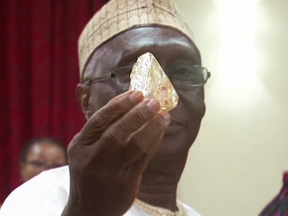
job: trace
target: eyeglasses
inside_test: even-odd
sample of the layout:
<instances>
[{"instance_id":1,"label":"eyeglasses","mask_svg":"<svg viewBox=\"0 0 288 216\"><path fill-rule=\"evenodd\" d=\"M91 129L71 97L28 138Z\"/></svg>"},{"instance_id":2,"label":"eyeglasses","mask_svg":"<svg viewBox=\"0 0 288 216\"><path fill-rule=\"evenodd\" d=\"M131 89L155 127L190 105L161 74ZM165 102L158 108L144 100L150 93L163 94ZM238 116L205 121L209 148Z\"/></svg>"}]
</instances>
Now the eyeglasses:
<instances>
[{"instance_id":1,"label":"eyeglasses","mask_svg":"<svg viewBox=\"0 0 288 216\"><path fill-rule=\"evenodd\" d=\"M34 160L36 161L25 161L22 163L27 164L39 169L46 169L57 168L63 166L64 166L64 164L56 163L50 165L45 163L46 162L38 161Z\"/></svg>"},{"instance_id":2,"label":"eyeglasses","mask_svg":"<svg viewBox=\"0 0 288 216\"><path fill-rule=\"evenodd\" d=\"M166 73L175 88L180 88L184 89L197 87L202 86L206 84L208 79L210 78L211 74L206 68L199 66L188 66L183 65L179 66L176 66L169 69ZM98 77L94 79L84 82L85 85L89 86L95 83L105 81L103 80L115 78L115 81L118 86L125 89L128 89L130 84L130 75L132 68L130 67L122 67L118 68L112 72L106 75Z\"/></svg>"}]
</instances>

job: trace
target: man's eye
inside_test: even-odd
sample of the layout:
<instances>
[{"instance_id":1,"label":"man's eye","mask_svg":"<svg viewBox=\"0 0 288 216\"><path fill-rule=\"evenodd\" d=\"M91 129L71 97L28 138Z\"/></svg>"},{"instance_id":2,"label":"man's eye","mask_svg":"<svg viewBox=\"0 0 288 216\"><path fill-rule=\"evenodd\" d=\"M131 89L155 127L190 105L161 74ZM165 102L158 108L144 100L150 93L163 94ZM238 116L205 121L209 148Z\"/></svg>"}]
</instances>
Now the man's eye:
<instances>
[{"instance_id":1,"label":"man's eye","mask_svg":"<svg viewBox=\"0 0 288 216\"><path fill-rule=\"evenodd\" d=\"M46 165L42 162L38 161L32 161L31 163L32 165L38 167L42 167Z\"/></svg>"},{"instance_id":2,"label":"man's eye","mask_svg":"<svg viewBox=\"0 0 288 216\"><path fill-rule=\"evenodd\" d=\"M117 74L116 72L116 76L117 76L124 80L129 80L130 78L131 70L133 69L123 69Z\"/></svg>"},{"instance_id":3,"label":"man's eye","mask_svg":"<svg viewBox=\"0 0 288 216\"><path fill-rule=\"evenodd\" d=\"M192 67L177 67L179 68L174 68L172 71L171 75L173 78L180 79L190 79L194 77L195 75L195 74L191 68Z\"/></svg>"},{"instance_id":4,"label":"man's eye","mask_svg":"<svg viewBox=\"0 0 288 216\"><path fill-rule=\"evenodd\" d=\"M115 71L115 75L116 83L120 86L126 86L128 85L129 87L130 79L130 74L132 70L132 68L130 67L122 67L124 68L120 68Z\"/></svg>"}]
</instances>

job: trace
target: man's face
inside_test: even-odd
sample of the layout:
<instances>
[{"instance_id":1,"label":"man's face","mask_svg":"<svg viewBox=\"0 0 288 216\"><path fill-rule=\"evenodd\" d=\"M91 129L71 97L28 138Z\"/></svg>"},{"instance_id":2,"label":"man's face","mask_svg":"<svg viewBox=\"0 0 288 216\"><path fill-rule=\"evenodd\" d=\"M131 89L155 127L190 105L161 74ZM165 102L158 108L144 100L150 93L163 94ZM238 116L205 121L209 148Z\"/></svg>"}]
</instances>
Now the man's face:
<instances>
[{"instance_id":1,"label":"man's face","mask_svg":"<svg viewBox=\"0 0 288 216\"><path fill-rule=\"evenodd\" d=\"M93 55L86 67L83 78L83 82L109 73L119 67L132 66L136 61L138 57L146 52L152 53L161 65L164 71L171 71L170 69L179 65L201 65L200 55L195 45L190 42L190 40L177 31L169 28L159 27L140 27L124 32L110 40L99 48ZM177 107L170 112L171 116L171 121L170 125L165 132L162 142L156 153L155 161L159 158L171 161L178 157L185 157L191 145L194 141L198 133L202 117L203 117L205 112L204 93L203 87L196 87L191 89L176 89L179 96L179 102ZM89 116L102 107L111 99L124 91L117 86L114 79L109 79L90 86L89 110ZM157 157L159 155L166 157Z\"/></svg>"}]
</instances>

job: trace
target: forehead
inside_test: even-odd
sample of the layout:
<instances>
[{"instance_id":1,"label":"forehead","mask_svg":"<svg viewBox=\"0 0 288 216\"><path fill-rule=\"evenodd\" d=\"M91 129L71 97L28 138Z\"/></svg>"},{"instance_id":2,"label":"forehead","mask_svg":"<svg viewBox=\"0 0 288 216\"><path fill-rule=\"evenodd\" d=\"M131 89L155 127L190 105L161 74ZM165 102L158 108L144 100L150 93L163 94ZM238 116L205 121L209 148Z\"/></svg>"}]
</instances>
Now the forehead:
<instances>
[{"instance_id":1,"label":"forehead","mask_svg":"<svg viewBox=\"0 0 288 216\"><path fill-rule=\"evenodd\" d=\"M30 148L28 152L28 155L35 154L39 154L51 151L56 152L62 152L63 150L62 151L61 147L54 143L47 141L40 141L42 142L37 142L33 144Z\"/></svg>"},{"instance_id":2,"label":"forehead","mask_svg":"<svg viewBox=\"0 0 288 216\"><path fill-rule=\"evenodd\" d=\"M111 39L95 51L85 69L83 78L92 76L97 71L106 71L121 66L126 66L135 62L138 56L148 51L152 53L160 63L163 62L169 62L178 58L186 58L194 62L194 64L201 64L201 59L200 54L195 44L191 40L181 33L173 29L165 27L140 27L126 31L118 35Z\"/></svg>"}]
</instances>

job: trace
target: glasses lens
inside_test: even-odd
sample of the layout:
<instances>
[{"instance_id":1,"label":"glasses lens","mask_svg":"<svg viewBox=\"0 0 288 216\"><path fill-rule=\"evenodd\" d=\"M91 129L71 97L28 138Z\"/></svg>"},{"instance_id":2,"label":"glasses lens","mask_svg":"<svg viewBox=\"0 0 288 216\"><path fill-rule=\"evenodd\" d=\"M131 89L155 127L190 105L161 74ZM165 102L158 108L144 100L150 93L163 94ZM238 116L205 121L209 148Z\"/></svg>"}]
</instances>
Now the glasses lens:
<instances>
[{"instance_id":1,"label":"glasses lens","mask_svg":"<svg viewBox=\"0 0 288 216\"><path fill-rule=\"evenodd\" d=\"M26 164L28 164L35 167L40 168L41 168L45 166L45 163L40 161L26 161Z\"/></svg>"},{"instance_id":2,"label":"glasses lens","mask_svg":"<svg viewBox=\"0 0 288 216\"><path fill-rule=\"evenodd\" d=\"M173 69L170 74L171 80L174 85L178 87L191 87L200 85L204 85L206 82L208 77L207 73L208 75L207 69L202 67L196 66L187 66L183 65L185 66L180 66L173 68Z\"/></svg>"},{"instance_id":3,"label":"glasses lens","mask_svg":"<svg viewBox=\"0 0 288 216\"><path fill-rule=\"evenodd\" d=\"M123 68L119 68L114 71L115 73L115 77L117 85L121 87L129 88L130 82L130 76L132 68L130 67L121 67Z\"/></svg>"}]
</instances>

